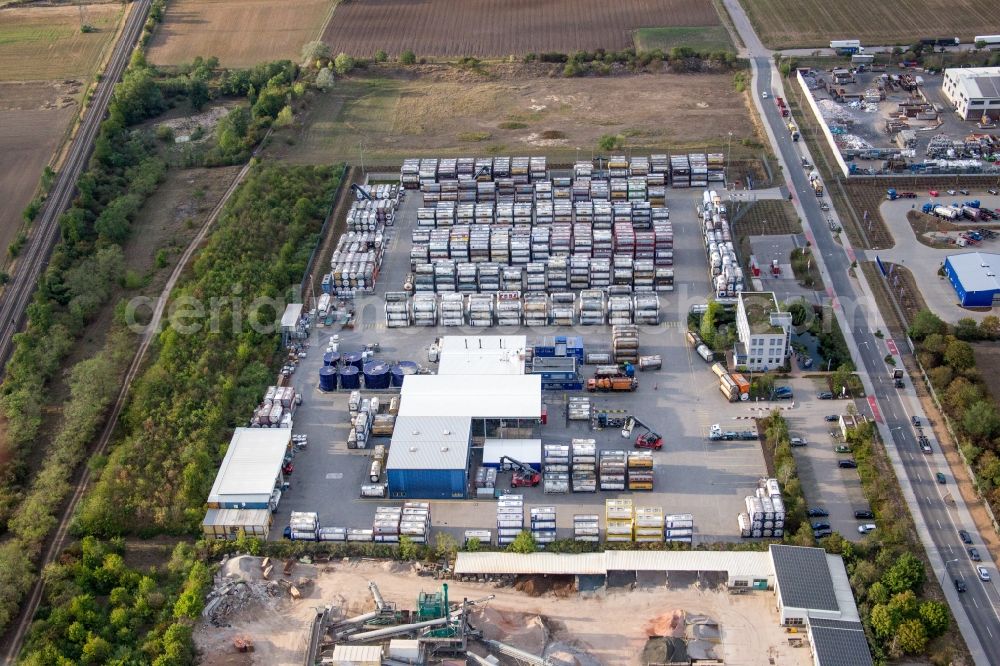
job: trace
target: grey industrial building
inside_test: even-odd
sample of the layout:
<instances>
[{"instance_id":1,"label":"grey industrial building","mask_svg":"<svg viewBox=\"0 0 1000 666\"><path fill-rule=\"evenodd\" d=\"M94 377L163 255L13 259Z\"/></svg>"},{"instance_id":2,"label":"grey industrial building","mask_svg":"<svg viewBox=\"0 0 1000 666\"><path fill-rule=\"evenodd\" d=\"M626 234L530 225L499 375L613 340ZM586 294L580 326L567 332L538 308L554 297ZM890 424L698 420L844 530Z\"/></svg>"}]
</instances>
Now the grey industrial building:
<instances>
[{"instance_id":1,"label":"grey industrial building","mask_svg":"<svg viewBox=\"0 0 1000 666\"><path fill-rule=\"evenodd\" d=\"M971 252L947 256L945 261L944 270L955 291L962 306L969 307L989 307L1000 304L1000 281L997 277L997 271L1000 267L1000 254L980 252Z\"/></svg>"}]
</instances>

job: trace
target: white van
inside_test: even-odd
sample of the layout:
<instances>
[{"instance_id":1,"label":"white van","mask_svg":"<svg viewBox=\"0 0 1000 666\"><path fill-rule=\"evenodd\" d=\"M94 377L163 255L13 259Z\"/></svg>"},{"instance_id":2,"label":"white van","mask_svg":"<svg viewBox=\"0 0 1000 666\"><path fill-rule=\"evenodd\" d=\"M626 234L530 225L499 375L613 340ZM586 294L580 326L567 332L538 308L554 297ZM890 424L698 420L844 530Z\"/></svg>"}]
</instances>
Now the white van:
<instances>
[{"instance_id":1,"label":"white van","mask_svg":"<svg viewBox=\"0 0 1000 666\"><path fill-rule=\"evenodd\" d=\"M876 525L871 523L867 524L863 524L858 526L858 532L862 534L868 534L876 529Z\"/></svg>"}]
</instances>

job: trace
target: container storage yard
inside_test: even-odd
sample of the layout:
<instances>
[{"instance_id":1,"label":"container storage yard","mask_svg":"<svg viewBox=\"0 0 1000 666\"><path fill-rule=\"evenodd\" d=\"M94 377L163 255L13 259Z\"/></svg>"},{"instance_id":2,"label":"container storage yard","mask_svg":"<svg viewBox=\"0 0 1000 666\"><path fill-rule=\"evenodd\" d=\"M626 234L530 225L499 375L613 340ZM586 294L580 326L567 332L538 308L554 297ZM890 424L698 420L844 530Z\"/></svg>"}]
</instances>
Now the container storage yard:
<instances>
[{"instance_id":1,"label":"container storage yard","mask_svg":"<svg viewBox=\"0 0 1000 666\"><path fill-rule=\"evenodd\" d=\"M249 424L254 427L291 427L299 446L290 446L269 538L396 543L403 537L428 543L436 530L503 546L526 530L541 547L556 540L696 543L743 539L743 513L765 470L757 441L709 442L710 426L726 416L746 418L746 406L719 402L718 379L703 362L704 353L685 341L687 314L694 307L742 288L732 248L718 155L651 156L578 163L566 170L550 169L543 158L479 158L406 161L396 181L360 187L329 262L330 269L309 312L308 338L291 347L284 384L267 396Z\"/></svg>"}]
</instances>

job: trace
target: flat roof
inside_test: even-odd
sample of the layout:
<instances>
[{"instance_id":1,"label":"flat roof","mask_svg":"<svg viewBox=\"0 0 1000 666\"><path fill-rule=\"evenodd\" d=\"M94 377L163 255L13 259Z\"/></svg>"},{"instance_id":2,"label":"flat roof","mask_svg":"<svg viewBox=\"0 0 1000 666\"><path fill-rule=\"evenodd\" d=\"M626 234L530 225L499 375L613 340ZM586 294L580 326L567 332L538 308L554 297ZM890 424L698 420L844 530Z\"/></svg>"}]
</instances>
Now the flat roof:
<instances>
[{"instance_id":1,"label":"flat roof","mask_svg":"<svg viewBox=\"0 0 1000 666\"><path fill-rule=\"evenodd\" d=\"M775 334L784 332L783 328L773 325L771 321L771 313L782 312L774 292L740 292L739 296L751 333L758 334Z\"/></svg>"},{"instance_id":2,"label":"flat roof","mask_svg":"<svg viewBox=\"0 0 1000 666\"><path fill-rule=\"evenodd\" d=\"M575 554L541 553L521 554L502 552L459 552L456 557L455 574L506 574L571 575L606 575L605 557L606 553L583 553Z\"/></svg>"},{"instance_id":3,"label":"flat roof","mask_svg":"<svg viewBox=\"0 0 1000 666\"><path fill-rule=\"evenodd\" d=\"M334 647L332 658L333 662L364 662L362 663L374 662L381 663L383 654L382 645L363 645L339 644Z\"/></svg>"},{"instance_id":4,"label":"flat roof","mask_svg":"<svg viewBox=\"0 0 1000 666\"><path fill-rule=\"evenodd\" d=\"M471 419L467 417L425 416L398 416L394 427L386 465L387 469L466 469L469 455L471 429Z\"/></svg>"},{"instance_id":5,"label":"flat roof","mask_svg":"<svg viewBox=\"0 0 1000 666\"><path fill-rule=\"evenodd\" d=\"M537 419L541 417L541 377L537 375L464 376L459 380L452 376L432 375L409 375L401 388L399 416L462 416L476 418L514 418Z\"/></svg>"},{"instance_id":6,"label":"flat roof","mask_svg":"<svg viewBox=\"0 0 1000 666\"><path fill-rule=\"evenodd\" d=\"M821 666L872 666L873 662L861 622L823 619L811 619L809 629L812 644L817 663Z\"/></svg>"},{"instance_id":7,"label":"flat roof","mask_svg":"<svg viewBox=\"0 0 1000 666\"><path fill-rule=\"evenodd\" d=\"M840 610L826 554L824 549L781 545L770 545L770 553L777 581L778 593L783 607L836 612Z\"/></svg>"},{"instance_id":8,"label":"flat roof","mask_svg":"<svg viewBox=\"0 0 1000 666\"><path fill-rule=\"evenodd\" d=\"M524 463L542 463L542 445L540 439L491 439L484 440L483 453L483 464L499 464L500 456L507 456Z\"/></svg>"},{"instance_id":9,"label":"flat roof","mask_svg":"<svg viewBox=\"0 0 1000 666\"><path fill-rule=\"evenodd\" d=\"M202 523L203 526L243 526L241 527L268 525L271 520L271 512L267 509L208 509Z\"/></svg>"},{"instance_id":10,"label":"flat roof","mask_svg":"<svg viewBox=\"0 0 1000 666\"><path fill-rule=\"evenodd\" d=\"M948 255L946 259L956 274L966 292L978 292L1000 290L1000 280L996 277L1000 269L1000 254L980 252L970 252L960 254Z\"/></svg>"},{"instance_id":11,"label":"flat roof","mask_svg":"<svg viewBox=\"0 0 1000 666\"><path fill-rule=\"evenodd\" d=\"M270 496L278 478L291 437L291 428L236 428L233 435L209 496L209 502L216 502L222 497L234 495L263 495Z\"/></svg>"},{"instance_id":12,"label":"flat roof","mask_svg":"<svg viewBox=\"0 0 1000 666\"><path fill-rule=\"evenodd\" d=\"M303 304L299 303L292 303L287 305L281 319L281 324L282 328L295 328L301 316L303 308Z\"/></svg>"},{"instance_id":13,"label":"flat roof","mask_svg":"<svg viewBox=\"0 0 1000 666\"><path fill-rule=\"evenodd\" d=\"M962 86L968 99L980 98L988 99L995 98L1000 98L1000 67L979 67L977 68L949 68L945 70L945 76L951 75L958 85Z\"/></svg>"},{"instance_id":14,"label":"flat roof","mask_svg":"<svg viewBox=\"0 0 1000 666\"><path fill-rule=\"evenodd\" d=\"M524 356L527 344L527 336L444 336L441 340L441 348L438 369L438 375L524 375Z\"/></svg>"}]
</instances>

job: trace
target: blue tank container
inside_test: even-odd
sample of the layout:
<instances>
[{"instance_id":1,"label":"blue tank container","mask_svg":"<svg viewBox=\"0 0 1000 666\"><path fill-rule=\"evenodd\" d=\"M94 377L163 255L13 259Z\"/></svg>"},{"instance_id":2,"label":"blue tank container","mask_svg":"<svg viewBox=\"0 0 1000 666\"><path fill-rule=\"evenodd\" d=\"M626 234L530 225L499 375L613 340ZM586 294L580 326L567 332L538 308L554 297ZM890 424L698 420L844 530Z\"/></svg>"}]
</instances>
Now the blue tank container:
<instances>
[{"instance_id":1,"label":"blue tank container","mask_svg":"<svg viewBox=\"0 0 1000 666\"><path fill-rule=\"evenodd\" d=\"M400 361L399 363L391 368L392 382L392 386L402 387L405 376L417 374L418 370L418 366L417 363L410 361Z\"/></svg>"},{"instance_id":2,"label":"blue tank container","mask_svg":"<svg viewBox=\"0 0 1000 666\"><path fill-rule=\"evenodd\" d=\"M339 369L340 382L341 388L346 390L359 389L360 387L360 378L361 376L358 368L352 365L346 365Z\"/></svg>"},{"instance_id":3,"label":"blue tank container","mask_svg":"<svg viewBox=\"0 0 1000 666\"><path fill-rule=\"evenodd\" d=\"M323 366L337 366L339 362L341 357L338 352L325 352L323 358Z\"/></svg>"},{"instance_id":4,"label":"blue tank container","mask_svg":"<svg viewBox=\"0 0 1000 666\"><path fill-rule=\"evenodd\" d=\"M363 357L361 352L348 352L343 354L342 359L344 365L349 365L355 367L360 372L363 368Z\"/></svg>"},{"instance_id":5,"label":"blue tank container","mask_svg":"<svg viewBox=\"0 0 1000 666\"><path fill-rule=\"evenodd\" d=\"M370 361L364 365L364 371L365 385L366 389L386 389L390 387L391 376L388 364L383 361Z\"/></svg>"},{"instance_id":6,"label":"blue tank container","mask_svg":"<svg viewBox=\"0 0 1000 666\"><path fill-rule=\"evenodd\" d=\"M327 392L337 390L338 381L337 380L337 370L331 366L324 366L319 371L319 387L321 391Z\"/></svg>"}]
</instances>

